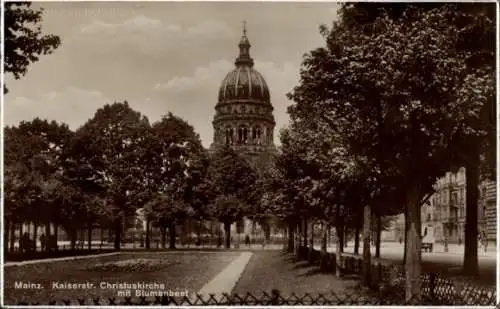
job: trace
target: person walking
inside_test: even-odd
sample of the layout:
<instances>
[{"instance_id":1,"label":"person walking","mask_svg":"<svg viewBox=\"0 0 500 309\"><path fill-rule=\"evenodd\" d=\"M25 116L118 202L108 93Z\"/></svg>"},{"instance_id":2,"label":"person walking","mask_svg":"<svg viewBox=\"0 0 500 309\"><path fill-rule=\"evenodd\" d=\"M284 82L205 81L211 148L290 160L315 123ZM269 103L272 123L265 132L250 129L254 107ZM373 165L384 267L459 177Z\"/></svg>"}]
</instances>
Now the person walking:
<instances>
[{"instance_id":1,"label":"person walking","mask_svg":"<svg viewBox=\"0 0 500 309\"><path fill-rule=\"evenodd\" d=\"M41 249L41 251L45 251L46 249L46 238L44 234L42 233L39 238Z\"/></svg>"}]
</instances>

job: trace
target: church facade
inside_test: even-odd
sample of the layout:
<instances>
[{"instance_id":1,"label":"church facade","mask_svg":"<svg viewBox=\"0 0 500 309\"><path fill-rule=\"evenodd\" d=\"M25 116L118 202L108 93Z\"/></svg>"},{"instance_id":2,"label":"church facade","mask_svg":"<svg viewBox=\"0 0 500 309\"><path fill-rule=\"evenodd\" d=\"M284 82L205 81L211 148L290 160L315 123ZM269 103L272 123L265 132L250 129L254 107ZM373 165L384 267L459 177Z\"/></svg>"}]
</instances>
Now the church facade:
<instances>
[{"instance_id":1,"label":"church facade","mask_svg":"<svg viewBox=\"0 0 500 309\"><path fill-rule=\"evenodd\" d=\"M235 68L226 75L221 84L218 94L218 101L215 107L215 115L212 123L214 131L213 143L210 148L212 152L220 147L228 145L242 156L247 159L251 166L257 169L261 168L269 163L272 155L276 150L274 143L274 136L275 122L273 114L273 107L270 100L270 93L269 88L264 78L254 67L254 62L249 53L251 45L248 39L245 27L239 45L239 54L235 61Z\"/></svg>"}]
</instances>

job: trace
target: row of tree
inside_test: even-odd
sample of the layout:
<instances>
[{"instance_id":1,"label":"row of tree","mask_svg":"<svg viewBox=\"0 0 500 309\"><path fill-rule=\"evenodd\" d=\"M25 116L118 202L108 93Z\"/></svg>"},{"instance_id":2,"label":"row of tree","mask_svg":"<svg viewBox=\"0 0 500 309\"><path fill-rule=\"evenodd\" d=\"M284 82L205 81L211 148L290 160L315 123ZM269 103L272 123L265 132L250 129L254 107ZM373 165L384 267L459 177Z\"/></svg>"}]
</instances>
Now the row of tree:
<instances>
[{"instance_id":1,"label":"row of tree","mask_svg":"<svg viewBox=\"0 0 500 309\"><path fill-rule=\"evenodd\" d=\"M151 225L155 225L161 231L163 245L169 230L170 247L174 249L176 225L184 223L187 218L197 221L217 220L224 224L226 232L226 247L230 244L230 224L254 212L252 208L257 198L257 174L244 159L227 147L211 155L202 146L199 136L187 122L171 114L150 125L148 119L132 109L126 102L107 105L97 111L94 117L73 133L67 125L38 119L5 128L5 223L6 246L13 246L15 231L24 223L32 223L36 226L46 226L45 237L50 237L52 225L64 227L74 244L79 230L88 229L89 246L92 229L98 227L112 229L114 233L115 249L119 249L124 224L134 218L138 209L142 207L147 223L146 244L148 248Z\"/></svg>"},{"instance_id":2,"label":"row of tree","mask_svg":"<svg viewBox=\"0 0 500 309\"><path fill-rule=\"evenodd\" d=\"M293 102L288 111L293 122L281 135L282 146L274 167L266 178L266 197L271 212L281 215L289 224L289 241L291 249L295 230L305 237L302 244L306 244L308 221L322 222L325 227L334 225L337 231L337 251L341 254L345 228L359 232L364 224L363 232L364 280L370 283L370 219L404 213L406 221L405 246L406 298L411 299L419 296L421 287L421 207L433 192L433 186L437 179L449 171L465 165L467 177L466 194L466 220L464 272L477 274L477 208L480 167L484 167L482 175L494 175L496 134L494 32L495 6L490 4L455 4L349 3L341 6L338 20L330 28L320 27L327 44L304 55L299 84L288 96Z\"/></svg>"}]
</instances>

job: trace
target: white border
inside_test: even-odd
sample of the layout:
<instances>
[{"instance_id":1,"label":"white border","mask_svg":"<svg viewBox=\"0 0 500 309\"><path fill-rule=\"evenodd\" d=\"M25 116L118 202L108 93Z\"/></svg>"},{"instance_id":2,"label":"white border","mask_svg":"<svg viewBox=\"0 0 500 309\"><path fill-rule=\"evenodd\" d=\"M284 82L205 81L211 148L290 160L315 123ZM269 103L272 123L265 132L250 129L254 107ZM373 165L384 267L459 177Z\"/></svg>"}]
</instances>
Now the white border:
<instances>
[{"instance_id":1,"label":"white border","mask_svg":"<svg viewBox=\"0 0 500 309\"><path fill-rule=\"evenodd\" d=\"M500 304L500 295L498 292L500 285L500 250L499 246L500 230L500 198L499 194L500 190L500 173L498 168L499 162L500 144L497 138L496 152L497 158L496 172L497 170L496 185L496 200L497 212L496 216L497 228L496 244L497 254L496 268L497 276L497 304ZM0 141L2 142L0 154L0 166L1 170L0 177L0 226L3 230L4 218L3 209L4 205L3 196L3 165L4 160L3 151L3 136L4 98L3 89L0 89L0 126ZM497 109L497 133L500 132L500 119L498 110L500 99L499 92L500 88L499 65L499 33L500 29L499 4L496 0L496 28L497 32L496 45L496 57L497 69L496 73ZM43 305L37 306L13 305L5 306L4 301L4 290L0 286L0 307L9 308L68 308L68 306L55 306ZM4 282L4 268L3 231L0 232L0 248L1 252L0 257L0 282ZM336 1L314 0L303 1L289 0L274 0L273 2L319 2L324 3L329 2L333 3L354 2L372 2L368 0L358 1ZM343 308L347 307L358 308L368 308L376 306L289 306L295 308ZM2 41L1 45L0 76L1 86L4 87L4 45ZM105 1L95 0L85 0L89 2L166 2L168 1L145 0L141 1L125 0L109 0ZM440 1L428 0L410 1L402 0L394 2L493 2L492 0L466 1ZM237 2L232 0L172 0L169 2ZM4 33L4 0L1 0L1 7L0 11L2 15L0 26L1 26L0 34L3 41ZM70 306L73 308L104 308L108 307L119 308L132 308L129 306L86 306ZM249 307L256 308L267 308L270 306L217 306L217 308ZM483 308L488 306L440 306L443 307L466 308ZM426 306L377 306L381 308L391 307L396 308L403 308L424 307ZM156 308L164 306L131 306L137 308ZM57 2L85 2L80 0L55 1ZM210 308L210 306L188 306L194 308ZM250 0L248 2L272 2L263 0ZM31 2L54 2L54 1L34 0ZM393 1L380 0L377 2L391 2ZM278 308L287 308L287 306L275 306ZM168 306L171 307L186 307L184 306Z\"/></svg>"}]
</instances>

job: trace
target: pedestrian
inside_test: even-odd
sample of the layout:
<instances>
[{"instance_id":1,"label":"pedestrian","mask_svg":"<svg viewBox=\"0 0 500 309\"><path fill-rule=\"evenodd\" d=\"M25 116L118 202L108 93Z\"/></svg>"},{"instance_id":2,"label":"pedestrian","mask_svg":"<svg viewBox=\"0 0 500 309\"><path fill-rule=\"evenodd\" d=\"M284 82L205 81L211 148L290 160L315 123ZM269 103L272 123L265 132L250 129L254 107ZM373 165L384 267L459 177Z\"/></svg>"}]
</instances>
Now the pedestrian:
<instances>
[{"instance_id":1,"label":"pedestrian","mask_svg":"<svg viewBox=\"0 0 500 309\"><path fill-rule=\"evenodd\" d=\"M248 246L246 247L250 247L250 238L248 234L245 236L245 244Z\"/></svg>"},{"instance_id":2,"label":"pedestrian","mask_svg":"<svg viewBox=\"0 0 500 309\"><path fill-rule=\"evenodd\" d=\"M41 251L45 251L46 249L46 238L44 234L42 233L39 238L41 249Z\"/></svg>"},{"instance_id":3,"label":"pedestrian","mask_svg":"<svg viewBox=\"0 0 500 309\"><path fill-rule=\"evenodd\" d=\"M221 235L218 235L217 246L217 248L220 248L222 245L222 239Z\"/></svg>"},{"instance_id":4,"label":"pedestrian","mask_svg":"<svg viewBox=\"0 0 500 309\"><path fill-rule=\"evenodd\" d=\"M27 252L32 250L30 249L32 249L29 235L26 231L22 236L20 242L20 246L21 252Z\"/></svg>"}]
</instances>

